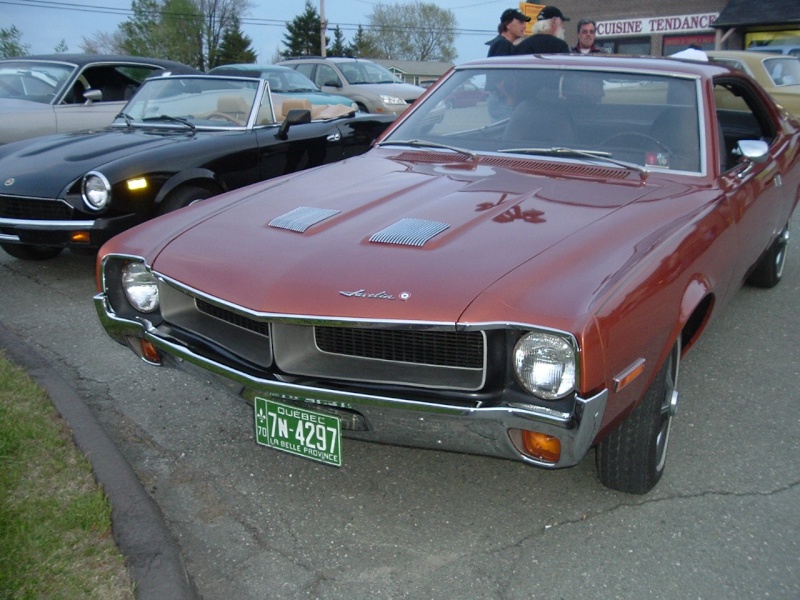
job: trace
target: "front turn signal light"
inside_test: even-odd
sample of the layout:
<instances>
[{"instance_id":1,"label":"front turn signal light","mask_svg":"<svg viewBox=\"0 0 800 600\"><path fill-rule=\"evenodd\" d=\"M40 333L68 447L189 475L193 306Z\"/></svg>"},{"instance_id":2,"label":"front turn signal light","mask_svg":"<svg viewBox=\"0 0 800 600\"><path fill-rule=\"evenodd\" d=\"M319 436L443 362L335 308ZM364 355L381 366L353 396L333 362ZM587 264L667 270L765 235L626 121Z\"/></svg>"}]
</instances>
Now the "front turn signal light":
<instances>
[{"instance_id":1,"label":"front turn signal light","mask_svg":"<svg viewBox=\"0 0 800 600\"><path fill-rule=\"evenodd\" d=\"M524 452L533 458L546 462L555 464L559 461L561 452L560 440L556 437L533 431L523 430L521 434Z\"/></svg>"}]
</instances>

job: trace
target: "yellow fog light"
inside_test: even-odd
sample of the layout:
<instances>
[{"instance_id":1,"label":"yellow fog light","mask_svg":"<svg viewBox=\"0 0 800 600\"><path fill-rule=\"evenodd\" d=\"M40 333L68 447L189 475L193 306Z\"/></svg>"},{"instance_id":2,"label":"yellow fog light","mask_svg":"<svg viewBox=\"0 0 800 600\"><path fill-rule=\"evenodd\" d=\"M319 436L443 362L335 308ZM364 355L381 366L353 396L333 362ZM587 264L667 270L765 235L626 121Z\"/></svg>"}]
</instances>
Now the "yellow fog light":
<instances>
[{"instance_id":1,"label":"yellow fog light","mask_svg":"<svg viewBox=\"0 0 800 600\"><path fill-rule=\"evenodd\" d=\"M143 178L135 178L133 179L127 180L127 185L128 189L132 191L144 189L148 187L147 179Z\"/></svg>"},{"instance_id":2,"label":"yellow fog light","mask_svg":"<svg viewBox=\"0 0 800 600\"><path fill-rule=\"evenodd\" d=\"M86 231L75 231L70 234L70 242L78 244L89 244L91 241L91 237L90 232Z\"/></svg>"},{"instance_id":3,"label":"yellow fog light","mask_svg":"<svg viewBox=\"0 0 800 600\"><path fill-rule=\"evenodd\" d=\"M554 464L558 462L561 453L560 440L556 437L545 434L539 432L523 430L521 435L524 452L533 458Z\"/></svg>"}]
</instances>

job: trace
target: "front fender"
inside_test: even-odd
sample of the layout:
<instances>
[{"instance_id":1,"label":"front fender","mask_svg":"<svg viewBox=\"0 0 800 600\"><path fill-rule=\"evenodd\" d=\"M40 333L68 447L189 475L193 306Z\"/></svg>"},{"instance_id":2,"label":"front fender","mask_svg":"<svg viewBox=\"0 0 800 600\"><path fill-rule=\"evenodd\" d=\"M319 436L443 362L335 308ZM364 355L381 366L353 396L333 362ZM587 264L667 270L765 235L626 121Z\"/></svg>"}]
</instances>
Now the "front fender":
<instances>
[{"instance_id":1,"label":"front fender","mask_svg":"<svg viewBox=\"0 0 800 600\"><path fill-rule=\"evenodd\" d=\"M160 189L154 201L156 208L177 188L189 182L212 189L217 189L219 194L229 190L221 178L211 170L203 168L195 168L182 171L169 178Z\"/></svg>"}]
</instances>

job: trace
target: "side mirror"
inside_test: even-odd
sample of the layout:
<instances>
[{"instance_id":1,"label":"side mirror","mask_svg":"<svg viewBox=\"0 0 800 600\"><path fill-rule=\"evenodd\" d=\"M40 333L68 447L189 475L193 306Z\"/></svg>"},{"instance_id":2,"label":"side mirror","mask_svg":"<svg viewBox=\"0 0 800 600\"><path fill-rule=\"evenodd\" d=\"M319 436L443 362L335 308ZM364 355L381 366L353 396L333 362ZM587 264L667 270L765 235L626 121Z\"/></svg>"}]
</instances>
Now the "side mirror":
<instances>
[{"instance_id":1,"label":"side mirror","mask_svg":"<svg viewBox=\"0 0 800 600\"><path fill-rule=\"evenodd\" d=\"M741 140L737 143L736 154L737 154L753 162L760 163L766 162L768 158L768 146L766 142L759 140Z\"/></svg>"},{"instance_id":2,"label":"side mirror","mask_svg":"<svg viewBox=\"0 0 800 600\"><path fill-rule=\"evenodd\" d=\"M276 135L277 139L286 140L288 137L288 131L291 125L307 123L311 123L311 111L307 109L293 109L288 111Z\"/></svg>"},{"instance_id":3,"label":"side mirror","mask_svg":"<svg viewBox=\"0 0 800 600\"><path fill-rule=\"evenodd\" d=\"M102 100L102 91L98 89L90 88L83 93L83 98L87 101L84 103L88 105L94 102L98 102Z\"/></svg>"},{"instance_id":4,"label":"side mirror","mask_svg":"<svg viewBox=\"0 0 800 600\"><path fill-rule=\"evenodd\" d=\"M341 88L342 86L341 82L338 80L327 80L329 81L325 81L322 85L332 87Z\"/></svg>"}]
</instances>

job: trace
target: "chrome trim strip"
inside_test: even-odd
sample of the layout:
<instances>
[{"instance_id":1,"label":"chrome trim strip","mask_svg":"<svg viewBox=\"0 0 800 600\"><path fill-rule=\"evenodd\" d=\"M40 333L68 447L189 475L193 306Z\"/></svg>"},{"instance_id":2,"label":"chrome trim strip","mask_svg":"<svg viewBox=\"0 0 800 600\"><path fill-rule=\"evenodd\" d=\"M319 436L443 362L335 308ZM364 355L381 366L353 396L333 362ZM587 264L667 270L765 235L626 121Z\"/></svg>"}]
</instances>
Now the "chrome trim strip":
<instances>
[{"instance_id":1,"label":"chrome trim strip","mask_svg":"<svg viewBox=\"0 0 800 600\"><path fill-rule=\"evenodd\" d=\"M20 240L19 236L7 234L4 234L0 233L0 241L19 242Z\"/></svg>"},{"instance_id":2,"label":"chrome trim strip","mask_svg":"<svg viewBox=\"0 0 800 600\"><path fill-rule=\"evenodd\" d=\"M67 221L57 220L36 220L22 219L0 218L0 226L12 227L17 229L38 230L63 230L90 229L95 228L96 220Z\"/></svg>"}]
</instances>

